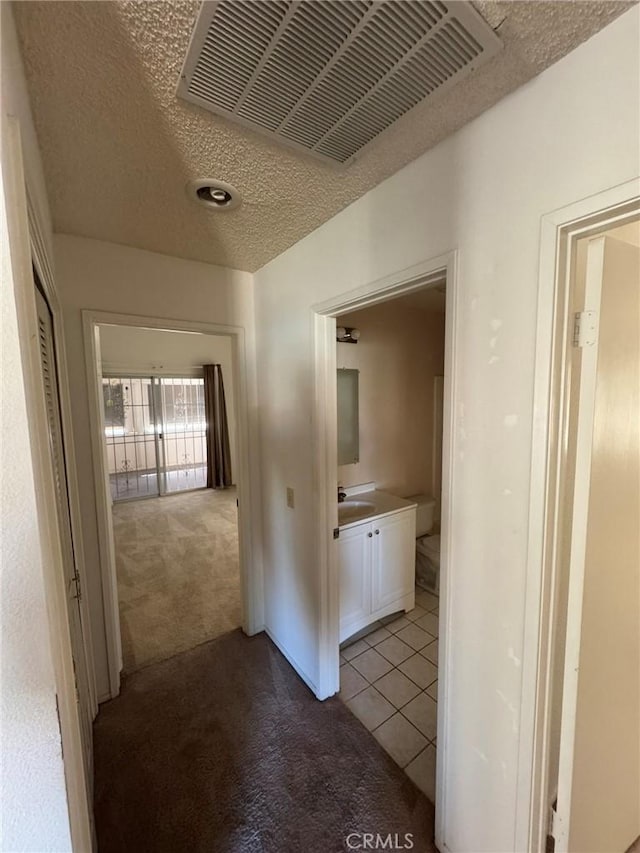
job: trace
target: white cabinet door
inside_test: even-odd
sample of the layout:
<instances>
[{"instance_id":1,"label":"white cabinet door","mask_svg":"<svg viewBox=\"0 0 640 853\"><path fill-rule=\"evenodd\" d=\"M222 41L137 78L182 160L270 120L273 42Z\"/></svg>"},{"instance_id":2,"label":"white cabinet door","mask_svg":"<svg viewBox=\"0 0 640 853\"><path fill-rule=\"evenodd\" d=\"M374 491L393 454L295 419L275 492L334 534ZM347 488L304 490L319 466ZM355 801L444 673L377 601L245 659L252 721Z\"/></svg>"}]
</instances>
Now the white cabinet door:
<instances>
[{"instance_id":1,"label":"white cabinet door","mask_svg":"<svg viewBox=\"0 0 640 853\"><path fill-rule=\"evenodd\" d=\"M415 510L411 509L373 521L372 608L374 613L411 593L414 587L415 567Z\"/></svg>"},{"instance_id":2,"label":"white cabinet door","mask_svg":"<svg viewBox=\"0 0 640 853\"><path fill-rule=\"evenodd\" d=\"M371 524L367 523L341 531L337 544L337 557L339 577L340 611L340 643L365 624L371 612L371 555L373 534Z\"/></svg>"}]
</instances>

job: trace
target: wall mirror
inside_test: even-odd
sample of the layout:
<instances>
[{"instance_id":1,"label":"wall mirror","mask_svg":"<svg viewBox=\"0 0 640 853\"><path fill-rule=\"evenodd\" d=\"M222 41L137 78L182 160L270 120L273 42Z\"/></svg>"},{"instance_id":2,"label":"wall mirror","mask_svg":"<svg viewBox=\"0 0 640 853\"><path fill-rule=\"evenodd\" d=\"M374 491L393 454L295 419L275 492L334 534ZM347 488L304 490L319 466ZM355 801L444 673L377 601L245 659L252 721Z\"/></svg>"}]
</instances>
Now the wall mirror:
<instances>
[{"instance_id":1,"label":"wall mirror","mask_svg":"<svg viewBox=\"0 0 640 853\"><path fill-rule=\"evenodd\" d=\"M337 369L338 457L338 465L353 464L359 462L359 400L358 391L359 371L355 369Z\"/></svg>"}]
</instances>

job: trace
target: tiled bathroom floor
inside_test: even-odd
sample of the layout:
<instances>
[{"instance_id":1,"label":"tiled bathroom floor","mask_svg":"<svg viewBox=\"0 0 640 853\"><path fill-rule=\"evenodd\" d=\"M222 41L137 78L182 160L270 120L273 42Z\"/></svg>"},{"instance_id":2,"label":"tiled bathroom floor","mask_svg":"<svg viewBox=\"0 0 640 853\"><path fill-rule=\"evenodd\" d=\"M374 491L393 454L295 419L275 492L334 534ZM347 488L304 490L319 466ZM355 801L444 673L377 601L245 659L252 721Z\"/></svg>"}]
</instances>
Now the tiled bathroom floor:
<instances>
[{"instance_id":1,"label":"tiled bathroom floor","mask_svg":"<svg viewBox=\"0 0 640 853\"><path fill-rule=\"evenodd\" d=\"M435 803L435 786L437 714L438 642L438 597L416 587L416 606L413 611L388 617L375 623L348 640L341 646L340 691L339 696L370 731L389 754L431 801Z\"/></svg>"}]
</instances>

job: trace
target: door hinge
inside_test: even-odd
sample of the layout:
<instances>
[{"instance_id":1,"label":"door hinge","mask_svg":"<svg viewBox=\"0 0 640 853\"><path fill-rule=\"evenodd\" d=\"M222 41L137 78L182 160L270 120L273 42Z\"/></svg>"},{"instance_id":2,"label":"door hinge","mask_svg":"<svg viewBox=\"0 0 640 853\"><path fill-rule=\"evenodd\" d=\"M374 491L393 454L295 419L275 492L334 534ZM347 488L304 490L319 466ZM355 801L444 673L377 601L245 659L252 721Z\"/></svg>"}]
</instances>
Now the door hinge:
<instances>
[{"instance_id":1,"label":"door hinge","mask_svg":"<svg viewBox=\"0 0 640 853\"><path fill-rule=\"evenodd\" d=\"M339 536L340 532L338 527L337 527L333 529L333 539L335 540L339 538Z\"/></svg>"},{"instance_id":2,"label":"door hinge","mask_svg":"<svg viewBox=\"0 0 640 853\"><path fill-rule=\"evenodd\" d=\"M598 327L598 313L595 311L582 311L575 314L574 318L573 341L573 346L581 348L595 345L597 341Z\"/></svg>"},{"instance_id":3,"label":"door hinge","mask_svg":"<svg viewBox=\"0 0 640 853\"><path fill-rule=\"evenodd\" d=\"M75 600L79 602L82 600L82 590L81 586L80 577L76 569L70 581L70 591L71 595L70 596L71 600Z\"/></svg>"},{"instance_id":4,"label":"door hinge","mask_svg":"<svg viewBox=\"0 0 640 853\"><path fill-rule=\"evenodd\" d=\"M557 811L557 801L556 799L549 809L548 835L557 842L560 836L562 829L562 821Z\"/></svg>"}]
</instances>

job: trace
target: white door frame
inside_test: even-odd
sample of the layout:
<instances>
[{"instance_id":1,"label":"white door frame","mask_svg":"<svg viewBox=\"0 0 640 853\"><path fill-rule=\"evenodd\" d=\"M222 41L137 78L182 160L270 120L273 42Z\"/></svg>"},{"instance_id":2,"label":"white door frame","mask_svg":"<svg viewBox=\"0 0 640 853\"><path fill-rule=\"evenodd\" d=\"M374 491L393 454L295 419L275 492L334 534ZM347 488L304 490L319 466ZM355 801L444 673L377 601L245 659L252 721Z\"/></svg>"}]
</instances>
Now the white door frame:
<instances>
[{"instance_id":1,"label":"white door frame","mask_svg":"<svg viewBox=\"0 0 640 853\"><path fill-rule=\"evenodd\" d=\"M454 421L452 408L457 362L456 340L458 287L457 276L457 253L453 251L420 263L313 306L312 315L315 351L315 391L314 428L316 516L316 550L318 561L320 613L318 699L325 699L339 690L339 585L336 554L331 531L338 526L337 492L336 316L384 302L446 280L445 345L441 535L440 638L439 652L441 677L438 686L438 745L436 791L436 843L439 847L443 837L445 808L445 777L449 744L447 671L449 659L447 626L450 622L451 600L455 573L454 550L451 535L453 440Z\"/></svg>"},{"instance_id":2,"label":"white door frame","mask_svg":"<svg viewBox=\"0 0 640 853\"><path fill-rule=\"evenodd\" d=\"M171 319L86 310L82 312L89 402L90 424L94 471L94 483L98 521L98 532L110 691L112 699L119 694L122 663L120 624L113 534L111 500L107 490L108 480L104 440L104 415L102 405L100 358L98 337L100 325L117 325L171 331L199 332L205 334L230 337L232 345L233 376L235 391L237 464L239 556L242 626L244 632L250 636L263 629L259 591L262 587L260 561L253 552L251 515L252 499L252 480L250 472L247 375L245 330L238 326L193 322Z\"/></svg>"},{"instance_id":3,"label":"white door frame","mask_svg":"<svg viewBox=\"0 0 640 853\"><path fill-rule=\"evenodd\" d=\"M3 160L9 164L6 173L9 177L5 186L8 227L14 279L16 306L24 371L25 393L30 432L34 478L37 484L36 497L52 662L54 670L72 845L74 850L86 852L94 849L92 822L92 780L86 777L67 607L68 601L57 510L57 505L42 373L33 270L34 264L46 291L53 317L65 457L76 568L86 589L76 471L70 413L70 401L59 303L44 235L44 228L35 208L28 197L31 178L24 168L19 120L11 116L2 116L7 123ZM95 682L85 601L82 609L87 670L90 694L89 703L95 714Z\"/></svg>"},{"instance_id":4,"label":"white door frame","mask_svg":"<svg viewBox=\"0 0 640 853\"><path fill-rule=\"evenodd\" d=\"M639 180L634 180L602 192L544 216L541 225L541 246L539 280L529 524L521 716L521 727L515 849L541 853L545 850L549 816L549 754L551 733L553 656L556 642L557 601L556 594L561 565L558 553L565 480L569 356L573 327L570 297L577 240L622 224L637 214L640 208ZM570 606L581 610L582 602L574 599ZM567 651L569 642L575 643L575 637L567 637Z\"/></svg>"},{"instance_id":5,"label":"white door frame","mask_svg":"<svg viewBox=\"0 0 640 853\"><path fill-rule=\"evenodd\" d=\"M562 693L562 729L567 723L575 730L578 694L578 674L580 653L587 536L594 420L596 403L597 374L599 339L594 344L583 348L581 352L580 385L577 400L569 401L569 405L578 407L576 430L573 439L575 450L575 471L573 485L573 510L571 519L565 517L562 526L564 535L569 535L571 542L570 554L565 654ZM590 241L587 248L586 282L583 303L585 310L596 310L600 315L605 237L593 238L598 248ZM573 772L575 737L568 739L561 735L557 791L558 803L565 802L570 806ZM568 853L569 821L560 821L563 812L557 808L554 835L555 840L554 853ZM594 265L593 253L595 249L599 255L599 264ZM574 299L568 301L576 307Z\"/></svg>"}]
</instances>

